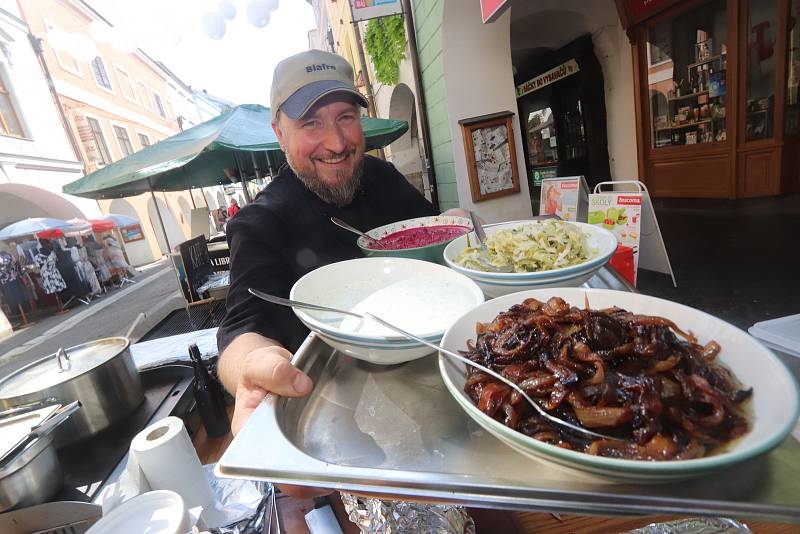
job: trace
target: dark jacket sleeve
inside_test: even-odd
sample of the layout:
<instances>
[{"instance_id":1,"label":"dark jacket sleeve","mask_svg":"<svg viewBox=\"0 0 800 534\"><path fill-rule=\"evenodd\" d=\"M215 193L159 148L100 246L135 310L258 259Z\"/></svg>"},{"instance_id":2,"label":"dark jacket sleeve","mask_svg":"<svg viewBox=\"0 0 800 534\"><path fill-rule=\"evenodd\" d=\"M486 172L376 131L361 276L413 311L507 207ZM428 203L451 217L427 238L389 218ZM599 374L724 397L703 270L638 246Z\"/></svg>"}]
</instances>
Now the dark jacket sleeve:
<instances>
[{"instance_id":1,"label":"dark jacket sleeve","mask_svg":"<svg viewBox=\"0 0 800 534\"><path fill-rule=\"evenodd\" d=\"M293 350L301 344L308 331L298 327L298 320L290 309L265 302L251 295L247 289L251 287L273 295L287 297L294 280L282 256L282 240L279 221L263 213L263 209L254 205L251 209L243 209L229 222L227 230L230 250L230 285L226 303L226 314L218 330L217 342L220 353L239 335L249 332L257 333L278 341L286 348Z\"/></svg>"}]
</instances>

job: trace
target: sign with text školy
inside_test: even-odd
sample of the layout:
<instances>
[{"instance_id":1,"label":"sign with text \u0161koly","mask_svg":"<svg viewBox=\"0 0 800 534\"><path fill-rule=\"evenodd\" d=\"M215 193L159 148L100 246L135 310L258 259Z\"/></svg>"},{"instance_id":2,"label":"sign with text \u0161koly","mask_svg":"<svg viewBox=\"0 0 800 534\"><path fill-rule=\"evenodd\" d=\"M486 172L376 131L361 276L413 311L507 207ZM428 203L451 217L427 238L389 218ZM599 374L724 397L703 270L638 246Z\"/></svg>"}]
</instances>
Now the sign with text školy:
<instances>
[{"instance_id":1,"label":"sign with text \u0161koly","mask_svg":"<svg viewBox=\"0 0 800 534\"><path fill-rule=\"evenodd\" d=\"M561 177L542 179L540 198L539 215L557 215L563 220L577 222L586 220L588 204L588 187L584 176L574 176L570 177Z\"/></svg>"},{"instance_id":2,"label":"sign with text \u0161koly","mask_svg":"<svg viewBox=\"0 0 800 534\"><path fill-rule=\"evenodd\" d=\"M675 279L649 194L645 185L637 181L616 181L614 182L602 182L595 187L594 193L589 196L588 223L606 228L614 234L618 241L617 251L609 263L632 284L636 285L638 268L660 272L671 276L673 283L677 288ZM625 187L628 190L610 190L615 187Z\"/></svg>"}]
</instances>

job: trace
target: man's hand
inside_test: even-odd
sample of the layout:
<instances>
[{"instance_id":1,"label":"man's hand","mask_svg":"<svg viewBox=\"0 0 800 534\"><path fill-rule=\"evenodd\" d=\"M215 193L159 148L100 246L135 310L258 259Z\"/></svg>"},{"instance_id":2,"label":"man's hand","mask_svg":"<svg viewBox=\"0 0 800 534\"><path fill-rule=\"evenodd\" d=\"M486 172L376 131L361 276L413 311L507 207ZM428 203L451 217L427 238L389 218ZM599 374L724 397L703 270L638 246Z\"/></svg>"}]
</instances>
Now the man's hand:
<instances>
[{"instance_id":1,"label":"man's hand","mask_svg":"<svg viewBox=\"0 0 800 534\"><path fill-rule=\"evenodd\" d=\"M295 397L307 395L312 389L312 381L303 373L290 364L291 353L282 347L273 344L273 346L259 347L247 353L242 360L241 371L235 395L235 409L232 424L233 433L236 434L264 398L268 392L283 396Z\"/></svg>"},{"instance_id":2,"label":"man's hand","mask_svg":"<svg viewBox=\"0 0 800 534\"><path fill-rule=\"evenodd\" d=\"M247 333L237 337L224 351L219 362L219 376L226 388L234 394L235 398L234 414L231 426L234 434L238 432L268 393L292 397L299 397L309 394L313 386L312 380L290 363L291 353L275 341L253 333ZM331 493L330 489L280 485L281 491L295 498L311 498Z\"/></svg>"}]
</instances>

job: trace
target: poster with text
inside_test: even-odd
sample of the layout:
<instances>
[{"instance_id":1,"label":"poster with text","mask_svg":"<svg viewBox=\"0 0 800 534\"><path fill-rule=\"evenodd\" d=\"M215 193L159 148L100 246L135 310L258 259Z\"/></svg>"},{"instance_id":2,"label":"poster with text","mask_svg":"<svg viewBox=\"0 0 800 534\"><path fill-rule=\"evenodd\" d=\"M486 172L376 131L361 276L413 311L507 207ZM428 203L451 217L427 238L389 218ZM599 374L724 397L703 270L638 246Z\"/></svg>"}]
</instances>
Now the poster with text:
<instances>
[{"instance_id":1,"label":"poster with text","mask_svg":"<svg viewBox=\"0 0 800 534\"><path fill-rule=\"evenodd\" d=\"M589 195L588 223L606 228L614 234L620 247L610 263L635 286L636 282L641 234L642 194L627 192L607 192ZM625 253L630 256L630 265L626 260Z\"/></svg>"}]
</instances>

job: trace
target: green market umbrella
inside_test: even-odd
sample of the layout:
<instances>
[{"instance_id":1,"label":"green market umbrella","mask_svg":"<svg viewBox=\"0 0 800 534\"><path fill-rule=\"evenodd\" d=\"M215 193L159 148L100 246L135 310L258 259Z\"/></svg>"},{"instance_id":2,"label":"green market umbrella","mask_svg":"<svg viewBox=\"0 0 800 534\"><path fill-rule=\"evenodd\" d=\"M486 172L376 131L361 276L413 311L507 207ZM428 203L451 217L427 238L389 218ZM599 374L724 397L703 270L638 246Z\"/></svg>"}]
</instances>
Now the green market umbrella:
<instances>
[{"instance_id":1,"label":"green market umbrella","mask_svg":"<svg viewBox=\"0 0 800 534\"><path fill-rule=\"evenodd\" d=\"M226 176L225 170L230 169L240 176L249 176L275 168L283 161L283 155L271 126L271 111L260 105L246 104L238 106L210 120L179 133L63 186L63 193L94 199L120 198L155 191L179 191L200 187L231 184L232 180ZM407 132L408 125L405 121L371 118L361 118L368 149L383 148Z\"/></svg>"}]
</instances>

